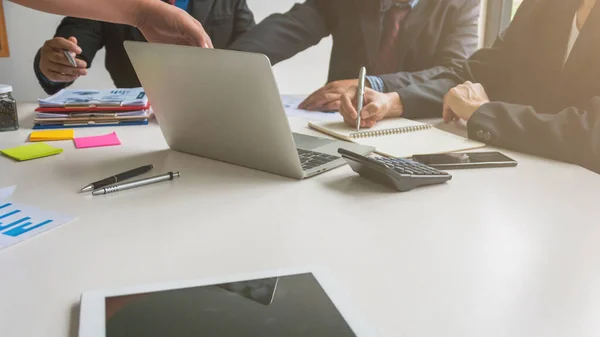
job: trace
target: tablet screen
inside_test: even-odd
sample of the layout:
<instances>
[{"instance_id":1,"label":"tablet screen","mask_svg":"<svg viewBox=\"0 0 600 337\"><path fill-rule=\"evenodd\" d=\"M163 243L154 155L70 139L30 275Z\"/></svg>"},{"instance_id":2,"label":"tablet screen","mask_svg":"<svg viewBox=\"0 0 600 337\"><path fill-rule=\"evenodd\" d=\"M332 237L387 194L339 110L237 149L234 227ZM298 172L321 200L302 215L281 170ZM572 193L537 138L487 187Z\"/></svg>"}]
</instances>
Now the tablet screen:
<instances>
[{"instance_id":1,"label":"tablet screen","mask_svg":"<svg viewBox=\"0 0 600 337\"><path fill-rule=\"evenodd\" d=\"M223 284L106 298L106 337L130 337L134 336L157 337L357 337L313 275L309 273L303 274Z\"/></svg>"}]
</instances>

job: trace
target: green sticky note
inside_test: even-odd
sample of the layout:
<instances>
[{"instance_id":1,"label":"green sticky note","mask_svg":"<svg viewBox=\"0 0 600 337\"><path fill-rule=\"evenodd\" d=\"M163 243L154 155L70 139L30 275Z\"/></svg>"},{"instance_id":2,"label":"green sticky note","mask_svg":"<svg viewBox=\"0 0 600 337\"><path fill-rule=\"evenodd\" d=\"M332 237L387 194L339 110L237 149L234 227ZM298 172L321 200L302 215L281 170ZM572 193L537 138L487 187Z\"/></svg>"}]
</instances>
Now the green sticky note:
<instances>
[{"instance_id":1,"label":"green sticky note","mask_svg":"<svg viewBox=\"0 0 600 337\"><path fill-rule=\"evenodd\" d=\"M1 153L9 157L19 161L23 161L40 158L44 157L58 154L64 151L62 149L53 147L47 144L43 143L36 143L7 149L0 150Z\"/></svg>"}]
</instances>

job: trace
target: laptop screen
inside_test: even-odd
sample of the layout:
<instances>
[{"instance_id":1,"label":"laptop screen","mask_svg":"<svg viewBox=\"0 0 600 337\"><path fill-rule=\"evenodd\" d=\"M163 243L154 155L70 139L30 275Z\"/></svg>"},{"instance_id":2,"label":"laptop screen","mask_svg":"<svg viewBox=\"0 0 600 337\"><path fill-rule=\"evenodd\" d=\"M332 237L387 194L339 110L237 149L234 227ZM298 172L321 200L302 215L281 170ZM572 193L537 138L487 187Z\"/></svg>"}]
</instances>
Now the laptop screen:
<instances>
[{"instance_id":1,"label":"laptop screen","mask_svg":"<svg viewBox=\"0 0 600 337\"><path fill-rule=\"evenodd\" d=\"M302 274L224 284L163 291L143 294L106 298L106 332L107 337L265 337L357 337L313 275L308 273Z\"/></svg>"}]
</instances>

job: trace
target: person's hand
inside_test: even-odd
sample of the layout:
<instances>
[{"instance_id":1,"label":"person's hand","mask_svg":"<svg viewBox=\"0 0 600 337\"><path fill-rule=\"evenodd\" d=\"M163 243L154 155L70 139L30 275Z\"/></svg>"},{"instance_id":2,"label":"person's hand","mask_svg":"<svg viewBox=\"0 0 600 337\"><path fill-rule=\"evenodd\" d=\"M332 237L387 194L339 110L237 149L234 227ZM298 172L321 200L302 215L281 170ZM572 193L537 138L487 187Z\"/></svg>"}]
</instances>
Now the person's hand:
<instances>
[{"instance_id":1,"label":"person's hand","mask_svg":"<svg viewBox=\"0 0 600 337\"><path fill-rule=\"evenodd\" d=\"M77 65L77 67L73 67L63 52L63 50L68 50L74 58L76 54L81 54L81 49L77 44L77 40L74 36L67 39L61 37L57 37L50 40L46 41L41 49L40 56L40 61L39 65L41 73L49 80L55 82L71 82L75 80L80 76L87 74L87 65L85 61L79 59L75 59Z\"/></svg>"},{"instance_id":2,"label":"person's hand","mask_svg":"<svg viewBox=\"0 0 600 337\"><path fill-rule=\"evenodd\" d=\"M468 121L475 111L482 105L489 102L489 99L485 90L481 84L468 81L451 89L444 97L443 110L443 118L446 123L455 120L460 119Z\"/></svg>"},{"instance_id":3,"label":"person's hand","mask_svg":"<svg viewBox=\"0 0 600 337\"><path fill-rule=\"evenodd\" d=\"M340 108L340 101L341 97L350 87L354 86L355 89L358 84L358 79L351 79L349 80L340 80L331 82L317 90L307 97L299 106L298 108L313 111L338 111Z\"/></svg>"},{"instance_id":4,"label":"person's hand","mask_svg":"<svg viewBox=\"0 0 600 337\"><path fill-rule=\"evenodd\" d=\"M144 1L140 3L140 7L136 13L136 23L135 25L149 42L175 44L197 46L205 48L214 48L210 38L199 21L196 20L185 11L175 6L167 4L161 1Z\"/></svg>"},{"instance_id":5,"label":"person's hand","mask_svg":"<svg viewBox=\"0 0 600 337\"><path fill-rule=\"evenodd\" d=\"M388 93L381 93L369 88L365 88L363 103L363 108L360 113L361 119L360 128L372 128L376 123L384 118L393 117L400 117L403 112L403 105L399 96L396 92ZM358 115L356 108L357 103L356 86L351 86L341 97L341 104L339 112L343 116L345 123L355 128L356 126Z\"/></svg>"}]
</instances>

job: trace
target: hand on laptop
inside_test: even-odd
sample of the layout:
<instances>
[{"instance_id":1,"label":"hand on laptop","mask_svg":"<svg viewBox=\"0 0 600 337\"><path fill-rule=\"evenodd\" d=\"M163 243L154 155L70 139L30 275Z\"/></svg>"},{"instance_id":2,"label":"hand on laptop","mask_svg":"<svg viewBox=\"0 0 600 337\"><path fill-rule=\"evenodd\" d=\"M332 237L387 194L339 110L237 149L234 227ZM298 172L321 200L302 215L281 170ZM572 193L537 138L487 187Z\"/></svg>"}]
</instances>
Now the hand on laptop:
<instances>
[{"instance_id":1,"label":"hand on laptop","mask_svg":"<svg viewBox=\"0 0 600 337\"><path fill-rule=\"evenodd\" d=\"M338 111L340 108L340 101L341 97L350 87L358 85L358 79L350 79L348 80L340 80L331 82L317 90L307 97L299 106L298 108L313 111ZM366 84L368 87L368 82Z\"/></svg>"},{"instance_id":2,"label":"hand on laptop","mask_svg":"<svg viewBox=\"0 0 600 337\"><path fill-rule=\"evenodd\" d=\"M68 50L75 59L75 54L79 54L82 52L80 47L77 44L77 40L74 36L67 39L61 37L57 37L50 40L46 41L41 49L40 56L40 62L39 66L42 73L48 80L55 82L72 82L80 76L87 74L87 62L76 58L77 67L73 67L63 52L63 50Z\"/></svg>"},{"instance_id":3,"label":"hand on laptop","mask_svg":"<svg viewBox=\"0 0 600 337\"><path fill-rule=\"evenodd\" d=\"M376 123L384 118L393 117L400 117L403 112L403 105L397 92L387 93L381 93L369 88L365 88L364 101L364 106L361 112L361 128L368 128L373 127ZM356 98L357 86L351 86L341 97L341 104L339 112L343 116L345 123L355 128L358 115L356 110L357 100Z\"/></svg>"},{"instance_id":4,"label":"hand on laptop","mask_svg":"<svg viewBox=\"0 0 600 337\"><path fill-rule=\"evenodd\" d=\"M159 1L144 1L140 7L136 14L136 22L135 26L141 31L146 39L151 42L197 46L205 48L214 48L210 38L199 21L195 19L185 11L175 6Z\"/></svg>"}]
</instances>

